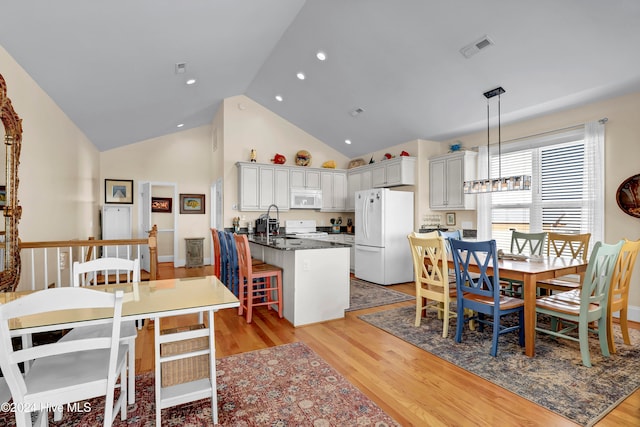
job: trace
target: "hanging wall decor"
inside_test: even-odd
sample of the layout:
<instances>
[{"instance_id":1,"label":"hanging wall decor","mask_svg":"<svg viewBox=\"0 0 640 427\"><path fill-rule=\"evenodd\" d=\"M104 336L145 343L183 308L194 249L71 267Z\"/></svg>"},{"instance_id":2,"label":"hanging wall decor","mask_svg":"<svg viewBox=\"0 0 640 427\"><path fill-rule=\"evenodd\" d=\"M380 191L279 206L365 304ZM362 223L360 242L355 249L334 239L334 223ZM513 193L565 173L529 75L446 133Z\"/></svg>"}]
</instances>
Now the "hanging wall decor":
<instances>
[{"instance_id":1,"label":"hanging wall decor","mask_svg":"<svg viewBox=\"0 0 640 427\"><path fill-rule=\"evenodd\" d=\"M629 215L635 217L640 218L640 174L633 175L621 183L616 193L616 200L620 208Z\"/></svg>"}]
</instances>

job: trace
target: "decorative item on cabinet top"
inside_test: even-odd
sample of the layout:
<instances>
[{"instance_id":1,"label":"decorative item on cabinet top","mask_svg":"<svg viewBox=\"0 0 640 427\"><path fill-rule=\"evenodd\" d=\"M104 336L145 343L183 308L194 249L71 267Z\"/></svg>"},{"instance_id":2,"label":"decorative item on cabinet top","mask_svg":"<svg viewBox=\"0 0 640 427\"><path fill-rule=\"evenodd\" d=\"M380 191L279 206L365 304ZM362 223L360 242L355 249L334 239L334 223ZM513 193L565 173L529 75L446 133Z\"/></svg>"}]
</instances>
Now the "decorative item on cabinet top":
<instances>
[{"instance_id":1,"label":"decorative item on cabinet top","mask_svg":"<svg viewBox=\"0 0 640 427\"><path fill-rule=\"evenodd\" d=\"M299 166L310 166L311 164L312 157L310 153L306 150L301 150L296 153L295 163Z\"/></svg>"},{"instance_id":2,"label":"decorative item on cabinet top","mask_svg":"<svg viewBox=\"0 0 640 427\"><path fill-rule=\"evenodd\" d=\"M284 155L277 153L276 153L271 161L275 164L283 164L286 162L286 158Z\"/></svg>"},{"instance_id":3,"label":"decorative item on cabinet top","mask_svg":"<svg viewBox=\"0 0 640 427\"><path fill-rule=\"evenodd\" d=\"M327 168L334 169L336 168L336 162L333 160L329 160L325 162L322 165L323 168Z\"/></svg>"}]
</instances>

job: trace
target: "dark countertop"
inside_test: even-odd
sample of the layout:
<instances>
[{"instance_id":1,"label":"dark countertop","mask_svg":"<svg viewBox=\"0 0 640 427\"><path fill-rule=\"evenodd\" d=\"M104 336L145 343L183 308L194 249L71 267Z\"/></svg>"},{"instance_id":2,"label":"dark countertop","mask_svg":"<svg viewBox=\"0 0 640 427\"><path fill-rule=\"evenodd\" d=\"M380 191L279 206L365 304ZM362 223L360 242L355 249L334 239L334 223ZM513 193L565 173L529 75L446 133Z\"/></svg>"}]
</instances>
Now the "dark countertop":
<instances>
[{"instance_id":1,"label":"dark countertop","mask_svg":"<svg viewBox=\"0 0 640 427\"><path fill-rule=\"evenodd\" d=\"M350 248L351 244L345 244L333 242L310 239L298 238L280 236L274 237L272 235L269 239L269 243L267 243L266 237L255 235L249 235L248 238L249 242L255 243L267 247L280 250L295 250L318 249L346 248Z\"/></svg>"}]
</instances>

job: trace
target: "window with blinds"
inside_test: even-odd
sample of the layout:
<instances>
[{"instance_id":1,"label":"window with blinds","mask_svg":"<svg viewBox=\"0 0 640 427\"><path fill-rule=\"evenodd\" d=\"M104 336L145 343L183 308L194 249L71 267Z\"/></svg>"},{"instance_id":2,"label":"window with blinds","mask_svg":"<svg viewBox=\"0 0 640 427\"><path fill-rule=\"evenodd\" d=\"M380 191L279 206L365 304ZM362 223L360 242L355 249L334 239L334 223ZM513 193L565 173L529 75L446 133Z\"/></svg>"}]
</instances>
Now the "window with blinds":
<instances>
[{"instance_id":1,"label":"window with blinds","mask_svg":"<svg viewBox=\"0 0 640 427\"><path fill-rule=\"evenodd\" d=\"M585 213L582 208L583 186L584 142L580 140L565 143L513 151L502 155L502 164L500 168L498 155L491 155L491 177L498 177L501 168L501 176L532 174L532 189L525 191L501 192L492 193L492 238L496 240L499 249L509 252L512 230L527 232L552 231L569 234L580 232Z\"/></svg>"}]
</instances>

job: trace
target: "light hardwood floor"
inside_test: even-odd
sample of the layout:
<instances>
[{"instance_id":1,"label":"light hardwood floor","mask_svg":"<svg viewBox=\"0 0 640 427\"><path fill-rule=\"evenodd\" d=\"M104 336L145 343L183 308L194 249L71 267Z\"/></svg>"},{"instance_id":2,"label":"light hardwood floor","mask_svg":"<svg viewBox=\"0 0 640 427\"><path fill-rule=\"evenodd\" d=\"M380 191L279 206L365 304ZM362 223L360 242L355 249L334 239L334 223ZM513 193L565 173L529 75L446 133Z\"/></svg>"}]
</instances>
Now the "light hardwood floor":
<instances>
[{"instance_id":1,"label":"light hardwood floor","mask_svg":"<svg viewBox=\"0 0 640 427\"><path fill-rule=\"evenodd\" d=\"M343 319L296 328L273 312L261 307L255 312L252 324L248 324L232 309L223 310L215 314L216 358L225 356L298 341L305 343L403 426L575 426L575 424L502 388L465 371L358 319L356 315L391 308L386 306L348 313ZM595 426L640 426L640 390L636 391ZM154 365L153 328L149 325L138 334L136 349L136 368L138 372L152 371ZM188 277L212 274L212 267L184 269L173 269L171 264L160 264L159 278ZM162 328L197 323L197 316L180 316L163 320ZM414 294L413 284L392 285L395 290ZM412 301L392 305L394 306L413 305Z\"/></svg>"}]
</instances>

